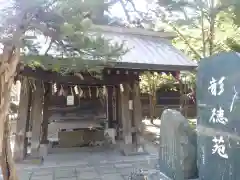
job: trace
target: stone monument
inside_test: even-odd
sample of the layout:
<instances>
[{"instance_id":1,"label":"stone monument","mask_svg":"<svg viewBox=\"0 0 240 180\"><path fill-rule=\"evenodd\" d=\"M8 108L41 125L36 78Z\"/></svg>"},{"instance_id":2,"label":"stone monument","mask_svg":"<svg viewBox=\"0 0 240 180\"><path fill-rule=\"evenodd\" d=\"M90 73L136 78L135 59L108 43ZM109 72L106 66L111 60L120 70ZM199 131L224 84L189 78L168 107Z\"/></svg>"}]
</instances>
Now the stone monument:
<instances>
[{"instance_id":1,"label":"stone monument","mask_svg":"<svg viewBox=\"0 0 240 180\"><path fill-rule=\"evenodd\" d=\"M198 132L198 149L199 175L199 179L204 180L235 180L240 178L240 173L239 169L240 165L240 136L239 138L240 130L240 103L239 99L240 87L240 57L239 53L232 52L230 53L221 53L204 59L200 62L197 75L197 94L198 116L197 130Z\"/></svg>"},{"instance_id":2,"label":"stone monument","mask_svg":"<svg viewBox=\"0 0 240 180\"><path fill-rule=\"evenodd\" d=\"M179 112L175 110L165 109L161 117L160 136L159 160L159 165L160 171L170 178L172 179L179 180L189 179L196 178L197 174L197 150L196 131L190 125L187 119Z\"/></svg>"}]
</instances>

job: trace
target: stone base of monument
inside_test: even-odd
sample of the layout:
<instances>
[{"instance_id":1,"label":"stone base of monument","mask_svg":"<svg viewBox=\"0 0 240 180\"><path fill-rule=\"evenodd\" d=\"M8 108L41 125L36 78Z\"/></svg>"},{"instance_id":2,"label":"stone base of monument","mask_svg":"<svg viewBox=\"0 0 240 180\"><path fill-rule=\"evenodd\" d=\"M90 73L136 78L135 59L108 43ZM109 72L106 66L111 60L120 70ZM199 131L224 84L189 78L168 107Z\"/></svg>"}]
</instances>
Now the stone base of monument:
<instances>
[{"instance_id":1,"label":"stone base of monument","mask_svg":"<svg viewBox=\"0 0 240 180\"><path fill-rule=\"evenodd\" d=\"M123 155L126 156L142 155L147 155L148 153L145 149L143 145L138 145L136 148L136 145L132 145L132 144L130 145L124 145L126 146L122 147L122 151L121 149Z\"/></svg>"}]
</instances>

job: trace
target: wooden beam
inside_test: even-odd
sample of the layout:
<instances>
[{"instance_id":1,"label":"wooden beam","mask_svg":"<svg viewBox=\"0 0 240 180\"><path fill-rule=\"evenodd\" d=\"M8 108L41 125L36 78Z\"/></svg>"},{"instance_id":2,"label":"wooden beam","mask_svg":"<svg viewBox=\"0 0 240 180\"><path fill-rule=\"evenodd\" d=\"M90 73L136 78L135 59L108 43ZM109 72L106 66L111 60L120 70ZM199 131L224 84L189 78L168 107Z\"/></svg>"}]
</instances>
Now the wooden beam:
<instances>
[{"instance_id":1,"label":"wooden beam","mask_svg":"<svg viewBox=\"0 0 240 180\"><path fill-rule=\"evenodd\" d=\"M43 117L42 110L43 112L43 92L44 94L42 83L41 81L36 81L35 85L36 87L33 93L32 108L31 113L32 123L32 128L31 147L31 155L34 157L39 157L40 138L41 134L41 125Z\"/></svg>"},{"instance_id":2,"label":"wooden beam","mask_svg":"<svg viewBox=\"0 0 240 180\"><path fill-rule=\"evenodd\" d=\"M139 77L135 74L131 73L132 74L116 74L116 72L113 74L107 75L109 74L103 74L103 79L99 79L89 76L84 77L84 80L83 80L76 76L72 75L64 75L64 76L58 73L45 71L42 69L38 68L34 70L28 67L25 67L23 71L21 73L22 76L26 76L29 77L46 82L55 82L60 84L79 85L94 85L98 86L103 85L116 85L121 83L125 83L135 79Z\"/></svg>"},{"instance_id":3,"label":"wooden beam","mask_svg":"<svg viewBox=\"0 0 240 180\"><path fill-rule=\"evenodd\" d=\"M21 83L20 103L19 106L19 118L17 119L16 128L16 132L14 150L14 157L15 161L22 161L25 157L25 148L24 143L26 136L26 131L28 116L29 99L30 89L29 84L27 79L25 77Z\"/></svg>"}]
</instances>

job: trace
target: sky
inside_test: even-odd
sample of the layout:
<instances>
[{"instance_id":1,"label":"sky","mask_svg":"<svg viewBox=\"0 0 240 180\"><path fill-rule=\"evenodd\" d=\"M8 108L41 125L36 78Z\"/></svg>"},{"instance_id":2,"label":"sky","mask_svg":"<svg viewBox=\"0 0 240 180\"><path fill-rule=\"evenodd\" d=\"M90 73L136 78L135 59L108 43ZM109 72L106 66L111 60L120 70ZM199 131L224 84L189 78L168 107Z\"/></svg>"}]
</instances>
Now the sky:
<instances>
[{"instance_id":1,"label":"sky","mask_svg":"<svg viewBox=\"0 0 240 180\"><path fill-rule=\"evenodd\" d=\"M124 11L120 3L118 3L113 6L112 7L110 10L111 15L113 15L115 17L120 18L124 18L122 19L126 18ZM147 7L147 1L149 0L132 0L136 2L135 5L137 10L142 11L146 11ZM1 13L1 9L7 6L11 0L0 0L0 11ZM1 47L0 50L1 52Z\"/></svg>"},{"instance_id":2,"label":"sky","mask_svg":"<svg viewBox=\"0 0 240 180\"><path fill-rule=\"evenodd\" d=\"M115 16L119 18L121 18L125 16L123 9L120 3L118 3L114 5L111 10L111 13ZM145 0L133 0L136 2L135 5L137 9L137 10L142 11L146 11L147 7L147 1Z\"/></svg>"},{"instance_id":3,"label":"sky","mask_svg":"<svg viewBox=\"0 0 240 180\"><path fill-rule=\"evenodd\" d=\"M124 12L120 3L118 3L112 7L111 12L113 15L119 18L125 17L124 16ZM145 11L147 6L147 0L133 0L137 3L135 3L136 7L139 11ZM0 0L0 10L9 3L9 0Z\"/></svg>"}]
</instances>

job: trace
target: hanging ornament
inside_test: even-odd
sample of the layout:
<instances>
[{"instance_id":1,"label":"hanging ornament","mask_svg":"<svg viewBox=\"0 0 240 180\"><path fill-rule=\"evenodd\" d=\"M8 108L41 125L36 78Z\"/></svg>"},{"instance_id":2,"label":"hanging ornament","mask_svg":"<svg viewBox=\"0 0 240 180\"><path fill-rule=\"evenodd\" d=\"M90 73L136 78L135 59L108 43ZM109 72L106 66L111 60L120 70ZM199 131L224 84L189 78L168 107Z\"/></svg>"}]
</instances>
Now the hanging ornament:
<instances>
[{"instance_id":1,"label":"hanging ornament","mask_svg":"<svg viewBox=\"0 0 240 180\"><path fill-rule=\"evenodd\" d=\"M79 96L82 97L83 97L83 91L79 86Z\"/></svg>"},{"instance_id":2,"label":"hanging ornament","mask_svg":"<svg viewBox=\"0 0 240 180\"><path fill-rule=\"evenodd\" d=\"M74 86L75 95L76 93L78 95L79 94L78 87L76 86Z\"/></svg>"},{"instance_id":3,"label":"hanging ornament","mask_svg":"<svg viewBox=\"0 0 240 180\"><path fill-rule=\"evenodd\" d=\"M123 92L124 92L124 89L123 84L120 84L120 91Z\"/></svg>"},{"instance_id":4,"label":"hanging ornament","mask_svg":"<svg viewBox=\"0 0 240 180\"><path fill-rule=\"evenodd\" d=\"M133 92L131 86L129 84L127 85L130 92Z\"/></svg>"},{"instance_id":5,"label":"hanging ornament","mask_svg":"<svg viewBox=\"0 0 240 180\"><path fill-rule=\"evenodd\" d=\"M33 89L35 92L36 88L36 81L34 81L32 85L33 85Z\"/></svg>"},{"instance_id":6,"label":"hanging ornament","mask_svg":"<svg viewBox=\"0 0 240 180\"><path fill-rule=\"evenodd\" d=\"M106 86L103 86L103 95L107 95L107 90Z\"/></svg>"},{"instance_id":7,"label":"hanging ornament","mask_svg":"<svg viewBox=\"0 0 240 180\"><path fill-rule=\"evenodd\" d=\"M88 87L89 96L91 99L91 87Z\"/></svg>"},{"instance_id":8,"label":"hanging ornament","mask_svg":"<svg viewBox=\"0 0 240 180\"><path fill-rule=\"evenodd\" d=\"M99 95L99 90L97 86L96 88L96 96L98 99Z\"/></svg>"},{"instance_id":9,"label":"hanging ornament","mask_svg":"<svg viewBox=\"0 0 240 180\"><path fill-rule=\"evenodd\" d=\"M53 92L56 93L57 91L57 86L55 82L53 85Z\"/></svg>"},{"instance_id":10,"label":"hanging ornament","mask_svg":"<svg viewBox=\"0 0 240 180\"><path fill-rule=\"evenodd\" d=\"M64 94L64 90L62 84L58 94L59 96L63 96Z\"/></svg>"}]
</instances>

